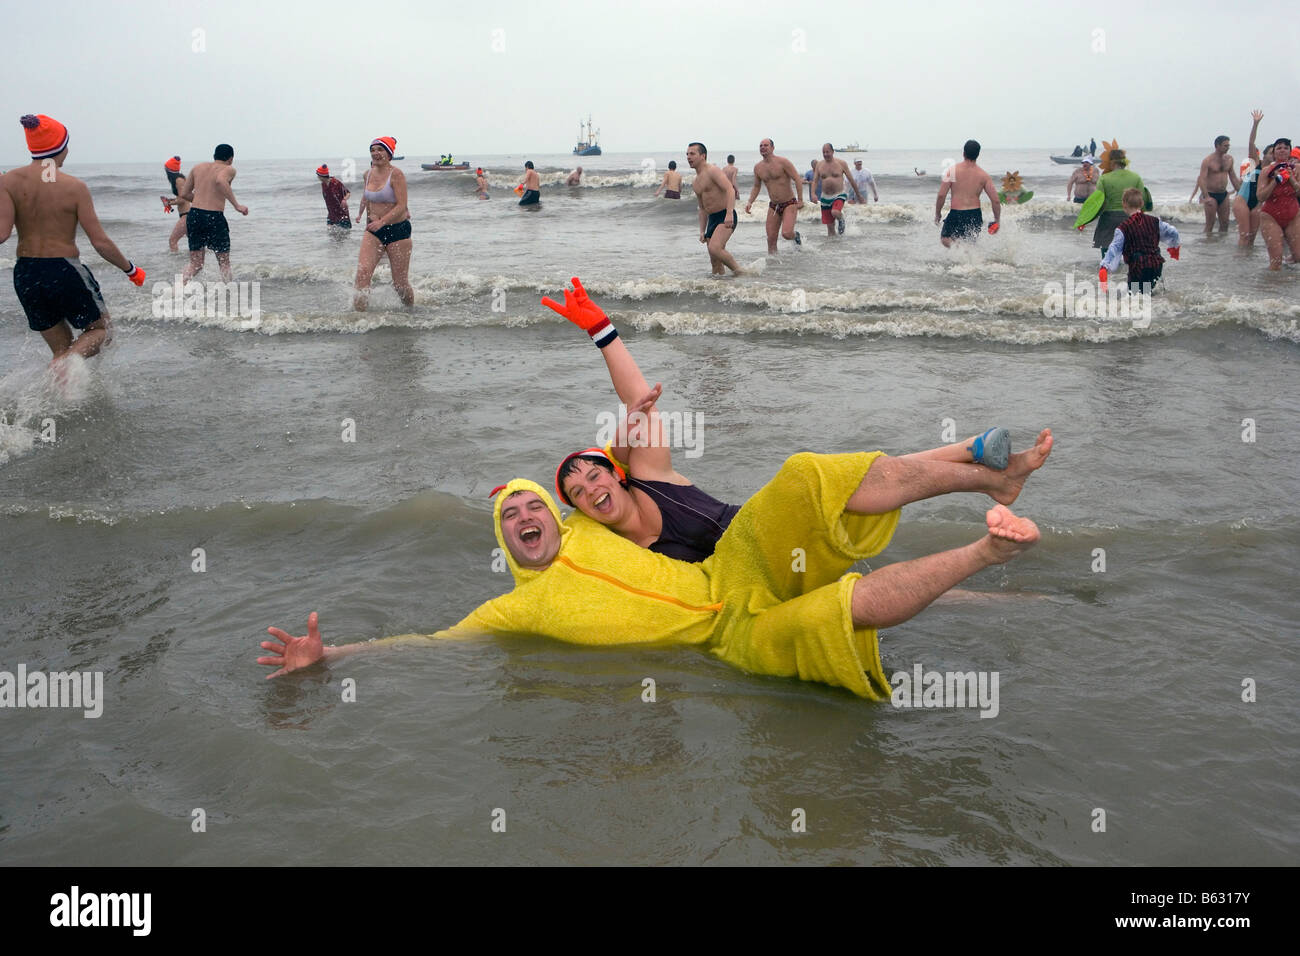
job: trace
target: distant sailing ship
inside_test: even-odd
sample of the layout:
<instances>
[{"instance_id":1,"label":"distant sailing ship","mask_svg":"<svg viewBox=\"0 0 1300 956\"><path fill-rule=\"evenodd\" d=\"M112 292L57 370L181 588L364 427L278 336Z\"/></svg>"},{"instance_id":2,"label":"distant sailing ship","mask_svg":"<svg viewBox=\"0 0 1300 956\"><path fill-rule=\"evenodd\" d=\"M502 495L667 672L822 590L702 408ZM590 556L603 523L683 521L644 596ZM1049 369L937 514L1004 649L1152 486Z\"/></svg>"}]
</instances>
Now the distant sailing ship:
<instances>
[{"instance_id":1,"label":"distant sailing ship","mask_svg":"<svg viewBox=\"0 0 1300 956\"><path fill-rule=\"evenodd\" d=\"M599 131L592 126L590 114L585 124L580 119L580 131L578 140L573 150L573 155L584 156L596 156L603 155L598 141Z\"/></svg>"}]
</instances>

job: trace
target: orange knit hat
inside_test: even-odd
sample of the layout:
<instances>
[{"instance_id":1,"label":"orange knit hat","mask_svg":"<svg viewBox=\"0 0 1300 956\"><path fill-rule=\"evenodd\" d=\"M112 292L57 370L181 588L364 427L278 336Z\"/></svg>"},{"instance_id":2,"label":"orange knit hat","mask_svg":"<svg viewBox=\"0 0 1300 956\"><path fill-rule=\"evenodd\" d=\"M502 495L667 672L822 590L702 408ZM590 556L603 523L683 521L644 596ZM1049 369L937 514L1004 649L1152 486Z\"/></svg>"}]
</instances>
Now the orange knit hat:
<instances>
[{"instance_id":1,"label":"orange knit hat","mask_svg":"<svg viewBox=\"0 0 1300 956\"><path fill-rule=\"evenodd\" d=\"M20 123L24 128L28 147L33 159L41 159L57 155L67 148L70 137L65 126L48 116L27 114L20 118Z\"/></svg>"},{"instance_id":2,"label":"orange knit hat","mask_svg":"<svg viewBox=\"0 0 1300 956\"><path fill-rule=\"evenodd\" d=\"M397 142L395 138L386 136L377 138L371 141L370 146L381 145L389 154L391 159L395 153Z\"/></svg>"},{"instance_id":3,"label":"orange knit hat","mask_svg":"<svg viewBox=\"0 0 1300 956\"><path fill-rule=\"evenodd\" d=\"M165 169L171 172L179 173L181 168L181 156L173 156L164 163Z\"/></svg>"}]
</instances>

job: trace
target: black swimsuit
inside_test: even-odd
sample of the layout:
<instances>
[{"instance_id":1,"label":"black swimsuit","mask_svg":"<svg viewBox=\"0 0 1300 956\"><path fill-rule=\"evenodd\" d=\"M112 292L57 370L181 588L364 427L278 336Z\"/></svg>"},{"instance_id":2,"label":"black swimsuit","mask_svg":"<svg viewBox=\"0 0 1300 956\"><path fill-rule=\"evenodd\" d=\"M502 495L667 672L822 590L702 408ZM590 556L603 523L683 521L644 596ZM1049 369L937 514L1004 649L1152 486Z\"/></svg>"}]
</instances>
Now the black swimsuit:
<instances>
[{"instance_id":1,"label":"black swimsuit","mask_svg":"<svg viewBox=\"0 0 1300 956\"><path fill-rule=\"evenodd\" d=\"M727 504L708 495L693 485L682 485L631 478L629 484L642 490L656 502L662 515L661 537L649 546L649 550L688 562L700 562L712 554L718 540L741 507Z\"/></svg>"}]
</instances>

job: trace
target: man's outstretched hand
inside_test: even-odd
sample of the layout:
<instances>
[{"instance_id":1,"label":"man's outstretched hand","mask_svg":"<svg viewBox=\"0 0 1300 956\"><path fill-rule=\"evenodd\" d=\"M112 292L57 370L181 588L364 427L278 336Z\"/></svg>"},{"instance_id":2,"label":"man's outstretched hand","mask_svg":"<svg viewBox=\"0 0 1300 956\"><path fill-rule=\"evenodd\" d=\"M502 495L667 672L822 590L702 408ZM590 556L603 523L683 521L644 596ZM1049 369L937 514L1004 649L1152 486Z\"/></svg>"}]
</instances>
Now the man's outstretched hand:
<instances>
[{"instance_id":1,"label":"man's outstretched hand","mask_svg":"<svg viewBox=\"0 0 1300 956\"><path fill-rule=\"evenodd\" d=\"M584 330L590 332L594 327L607 320L606 314L589 298L578 277L571 278L574 289L564 291L564 304L562 305L549 297L542 297L541 303L569 320Z\"/></svg>"},{"instance_id":2,"label":"man's outstretched hand","mask_svg":"<svg viewBox=\"0 0 1300 956\"><path fill-rule=\"evenodd\" d=\"M298 669L311 665L325 656L318 624L318 614L312 611L308 619L308 634L301 637L295 637L278 628L268 627L268 633L279 640L262 642L261 647L265 650L272 652L272 656L258 657L257 664L279 668L267 675L267 679L278 677Z\"/></svg>"}]
</instances>

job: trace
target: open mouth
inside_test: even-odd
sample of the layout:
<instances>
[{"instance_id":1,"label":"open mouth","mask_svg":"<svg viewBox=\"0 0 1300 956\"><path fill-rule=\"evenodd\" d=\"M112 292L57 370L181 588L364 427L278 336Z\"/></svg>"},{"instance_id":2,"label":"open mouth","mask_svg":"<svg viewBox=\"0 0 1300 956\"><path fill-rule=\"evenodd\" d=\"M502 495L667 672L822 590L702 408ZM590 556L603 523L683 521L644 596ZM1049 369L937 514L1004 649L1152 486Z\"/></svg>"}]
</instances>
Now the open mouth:
<instances>
[{"instance_id":1,"label":"open mouth","mask_svg":"<svg viewBox=\"0 0 1300 956\"><path fill-rule=\"evenodd\" d=\"M537 542L542 537L542 530L538 527L528 527L519 532L519 536L522 542L530 545Z\"/></svg>"},{"instance_id":2,"label":"open mouth","mask_svg":"<svg viewBox=\"0 0 1300 956\"><path fill-rule=\"evenodd\" d=\"M610 495L607 491L593 502L593 507L602 510L607 506L610 501Z\"/></svg>"}]
</instances>

